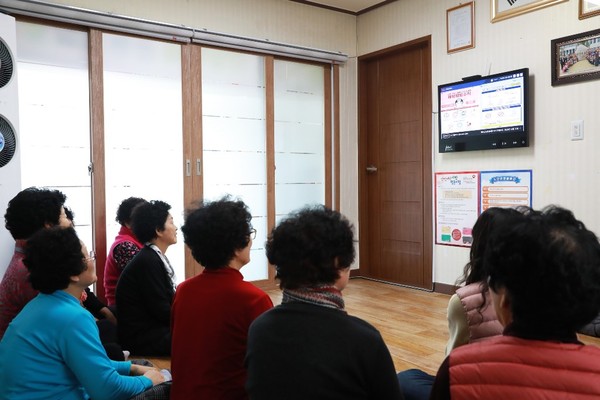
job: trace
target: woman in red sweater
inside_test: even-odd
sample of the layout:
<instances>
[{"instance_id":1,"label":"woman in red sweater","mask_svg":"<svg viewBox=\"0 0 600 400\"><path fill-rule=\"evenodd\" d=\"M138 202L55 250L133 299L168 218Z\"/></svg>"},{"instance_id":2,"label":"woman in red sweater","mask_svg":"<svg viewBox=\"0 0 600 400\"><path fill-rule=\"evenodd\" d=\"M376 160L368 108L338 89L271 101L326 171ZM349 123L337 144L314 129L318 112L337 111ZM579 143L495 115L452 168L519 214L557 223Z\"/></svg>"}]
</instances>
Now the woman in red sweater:
<instances>
[{"instance_id":1,"label":"woman in red sweater","mask_svg":"<svg viewBox=\"0 0 600 400\"><path fill-rule=\"evenodd\" d=\"M225 198L218 201L207 202L187 211L185 222L182 228L186 245L190 248L193 256L205 269L201 274L185 281L178 286L171 313L172 340L171 363L173 382L170 400L207 399L236 400L248 399L244 386L246 379L246 370L244 366L248 328L255 318L273 306L268 295L250 283L244 281L240 269L250 261L250 250L255 232L250 223L251 215L243 202Z\"/></svg>"}]
</instances>

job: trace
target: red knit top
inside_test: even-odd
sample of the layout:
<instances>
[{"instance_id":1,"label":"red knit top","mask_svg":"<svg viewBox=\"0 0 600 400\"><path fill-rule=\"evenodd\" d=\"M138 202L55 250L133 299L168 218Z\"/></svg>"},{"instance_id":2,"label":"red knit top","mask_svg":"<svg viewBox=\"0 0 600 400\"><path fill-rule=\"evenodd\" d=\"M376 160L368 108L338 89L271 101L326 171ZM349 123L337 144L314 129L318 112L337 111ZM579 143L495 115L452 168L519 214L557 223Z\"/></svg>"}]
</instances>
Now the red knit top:
<instances>
[{"instance_id":1,"label":"red knit top","mask_svg":"<svg viewBox=\"0 0 600 400\"><path fill-rule=\"evenodd\" d=\"M255 318L274 306L268 295L250 283L244 281L241 273L235 269L226 267L215 270L205 269L203 273L187 280L178 286L171 312L172 330L171 368L173 383L170 396L171 400L208 399L248 399L245 389L246 373L244 361L246 351L248 328Z\"/></svg>"}]
</instances>

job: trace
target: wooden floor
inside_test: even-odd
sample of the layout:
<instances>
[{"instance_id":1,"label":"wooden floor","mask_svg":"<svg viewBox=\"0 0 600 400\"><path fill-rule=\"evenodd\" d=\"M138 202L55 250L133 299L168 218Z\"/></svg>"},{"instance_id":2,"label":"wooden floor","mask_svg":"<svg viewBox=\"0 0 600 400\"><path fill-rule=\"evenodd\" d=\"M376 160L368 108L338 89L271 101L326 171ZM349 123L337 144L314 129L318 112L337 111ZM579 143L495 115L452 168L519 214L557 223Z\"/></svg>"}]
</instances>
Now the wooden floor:
<instances>
[{"instance_id":1,"label":"wooden floor","mask_svg":"<svg viewBox=\"0 0 600 400\"><path fill-rule=\"evenodd\" d=\"M348 313L358 317L374 325L381 333L390 351L397 372L414 367L434 375L444 358L444 351L448 336L446 313L447 304L450 296L358 278L350 279L349 285L343 293ZM170 368L169 358L149 358L158 368ZM267 291L276 306L281 303L281 292L277 289ZM580 340L588 344L600 345L600 339L580 335Z\"/></svg>"}]
</instances>

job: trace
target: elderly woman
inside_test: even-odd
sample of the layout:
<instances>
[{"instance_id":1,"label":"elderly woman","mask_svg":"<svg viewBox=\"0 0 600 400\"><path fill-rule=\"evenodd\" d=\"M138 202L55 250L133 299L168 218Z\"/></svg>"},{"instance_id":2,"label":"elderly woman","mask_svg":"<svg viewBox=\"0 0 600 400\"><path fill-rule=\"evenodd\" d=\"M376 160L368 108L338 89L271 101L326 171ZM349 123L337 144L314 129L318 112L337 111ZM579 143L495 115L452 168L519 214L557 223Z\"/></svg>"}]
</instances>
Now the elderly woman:
<instances>
[{"instance_id":1,"label":"elderly woman","mask_svg":"<svg viewBox=\"0 0 600 400\"><path fill-rule=\"evenodd\" d=\"M132 230L136 237L145 244L138 254L132 259L122 273L116 288L116 302L118 313L118 334L120 343L123 348L138 356L169 356L171 351L170 312L175 291L174 278L174 271L165 254L169 246L177 242L177 229L169 212L171 205L157 200L141 204L134 209L132 216Z\"/></svg>"},{"instance_id":2,"label":"elderly woman","mask_svg":"<svg viewBox=\"0 0 600 400\"><path fill-rule=\"evenodd\" d=\"M431 399L544 399L548 400L600 398L600 349L594 346L586 346L577 339L576 331L597 315L600 310L600 245L596 236L568 210L552 206L540 212L531 210L496 227L489 240L485 254L483 280L488 282L494 307L498 318L504 327L503 335L453 350L440 367L432 390Z\"/></svg>"},{"instance_id":3,"label":"elderly woman","mask_svg":"<svg viewBox=\"0 0 600 400\"><path fill-rule=\"evenodd\" d=\"M143 391L164 380L160 372L151 368L109 360L101 344L94 318L79 303L84 289L96 281L94 258L88 254L86 247L82 245L73 229L56 227L41 230L28 240L24 262L29 271L32 287L41 293L28 303L10 325L0 345L0 376L1 398L20 399L42 398L47 399L126 399Z\"/></svg>"},{"instance_id":4,"label":"elderly woman","mask_svg":"<svg viewBox=\"0 0 600 400\"><path fill-rule=\"evenodd\" d=\"M194 258L205 268L203 273L184 282L178 287L172 310L172 364L173 384L171 392L171 400L204 399L248 399L244 387L246 376L244 360L249 325L256 317L272 307L272 302L267 294L252 284L244 281L240 269L249 263L253 236L255 232L250 223L251 215L243 201L235 201L225 198L214 202L206 202L188 210L183 230L185 243L190 249Z\"/></svg>"},{"instance_id":5,"label":"elderly woman","mask_svg":"<svg viewBox=\"0 0 600 400\"><path fill-rule=\"evenodd\" d=\"M5 226L15 240L15 247L14 254L0 284L0 340L9 324L28 302L34 298L38 293L29 283L27 269L23 263L24 251L28 239L39 230L47 227L56 226L69 227L71 223L66 216L64 205L66 197L61 191L31 187L23 190L10 200L5 216Z\"/></svg>"},{"instance_id":6,"label":"elderly woman","mask_svg":"<svg viewBox=\"0 0 600 400\"><path fill-rule=\"evenodd\" d=\"M131 217L133 209L138 205L147 202L143 198L129 197L121 202L118 208L115 220L121 225L120 229L114 241L109 250L106 260L104 272L104 279L105 297L109 306L114 306L116 302L115 297L116 286L120 275L126 266L141 249L143 246L135 236L131 229Z\"/></svg>"},{"instance_id":7,"label":"elderly woman","mask_svg":"<svg viewBox=\"0 0 600 400\"><path fill-rule=\"evenodd\" d=\"M270 234L266 246L268 259L275 267L283 294L282 304L263 314L254 321L249 330L246 360L248 375L246 386L250 399L270 400L279 399L380 399L402 399L391 356L379 332L365 321L348 315L344 308L342 292L349 280L350 268L355 256L351 224L340 213L322 207L304 209L282 221Z\"/></svg>"}]
</instances>

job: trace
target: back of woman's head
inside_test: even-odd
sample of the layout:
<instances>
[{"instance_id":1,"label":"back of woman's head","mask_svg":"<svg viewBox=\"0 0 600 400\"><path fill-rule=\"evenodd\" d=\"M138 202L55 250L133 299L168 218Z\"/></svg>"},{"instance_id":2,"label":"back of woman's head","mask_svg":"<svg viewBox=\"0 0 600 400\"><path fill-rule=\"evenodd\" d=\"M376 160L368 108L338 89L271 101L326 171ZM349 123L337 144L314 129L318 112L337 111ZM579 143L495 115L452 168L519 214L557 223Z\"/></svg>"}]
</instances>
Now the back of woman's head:
<instances>
[{"instance_id":1,"label":"back of woman's head","mask_svg":"<svg viewBox=\"0 0 600 400\"><path fill-rule=\"evenodd\" d=\"M504 287L508 294L513 321L521 331L529 332L546 333L550 337L572 334L596 316L600 311L600 245L595 234L587 229L583 223L575 218L571 211L551 205L540 212L532 211L517 217L517 219L498 227L491 236L485 255L485 274L491 288L496 291Z\"/></svg>"},{"instance_id":2,"label":"back of woman's head","mask_svg":"<svg viewBox=\"0 0 600 400\"><path fill-rule=\"evenodd\" d=\"M181 229L184 236L184 241L190 249L195 260L208 269L216 269L224 267L233 259L237 250L244 249L250 241L251 215L245 203L240 200L231 200L228 196L216 201L200 203L186 211L185 222Z\"/></svg>"},{"instance_id":3,"label":"back of woman's head","mask_svg":"<svg viewBox=\"0 0 600 400\"><path fill-rule=\"evenodd\" d=\"M131 218L131 228L134 234L141 243L149 242L158 237L157 231L163 231L166 222L169 215L169 211L171 207L168 203L158 200L153 200L148 202L142 202L135 207L134 207Z\"/></svg>"},{"instance_id":4,"label":"back of woman's head","mask_svg":"<svg viewBox=\"0 0 600 400\"><path fill-rule=\"evenodd\" d=\"M306 208L291 214L280 223L270 234L266 244L266 250L268 259L271 264L275 265L277 273L276 277L280 282L281 289L294 289L300 287L309 287L334 283L339 277L339 270L350 267L354 260L355 254L352 226L348 220L338 212L322 206Z\"/></svg>"},{"instance_id":5,"label":"back of woman's head","mask_svg":"<svg viewBox=\"0 0 600 400\"><path fill-rule=\"evenodd\" d=\"M487 209L480 214L472 230L473 239L470 251L470 260L465 266L462 278L457 283L469 284L483 281L483 258L485 251L487 242L494 227L510 218L520 214L518 210L511 208L505 208L493 207Z\"/></svg>"},{"instance_id":6,"label":"back of woman's head","mask_svg":"<svg viewBox=\"0 0 600 400\"><path fill-rule=\"evenodd\" d=\"M23 190L14 197L8 204L5 216L5 227L10 232L14 239L27 239L36 232L47 225L51 226L59 224L61 210L66 200L66 196L61 192L57 190L52 190L44 188L31 187Z\"/></svg>"},{"instance_id":7,"label":"back of woman's head","mask_svg":"<svg viewBox=\"0 0 600 400\"><path fill-rule=\"evenodd\" d=\"M116 216L115 221L124 226L131 223L131 215L134 208L138 205L147 201L143 198L133 197L128 198L123 200L120 204L118 208Z\"/></svg>"},{"instance_id":8,"label":"back of woman's head","mask_svg":"<svg viewBox=\"0 0 600 400\"><path fill-rule=\"evenodd\" d=\"M25 248L25 257L23 261L30 274L29 279L34 289L46 294L67 288L71 277L78 275L85 270L86 265L82 250L81 243L74 229L56 226L51 228L41 229L29 239Z\"/></svg>"}]
</instances>

